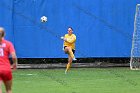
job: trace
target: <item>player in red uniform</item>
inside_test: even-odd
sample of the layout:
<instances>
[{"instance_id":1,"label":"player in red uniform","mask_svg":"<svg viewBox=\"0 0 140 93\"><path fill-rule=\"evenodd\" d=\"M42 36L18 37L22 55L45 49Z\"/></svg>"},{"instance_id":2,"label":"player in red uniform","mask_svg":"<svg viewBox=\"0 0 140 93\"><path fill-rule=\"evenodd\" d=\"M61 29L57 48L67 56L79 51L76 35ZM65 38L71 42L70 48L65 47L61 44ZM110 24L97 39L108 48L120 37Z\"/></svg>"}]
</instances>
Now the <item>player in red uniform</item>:
<instances>
[{"instance_id":1,"label":"player in red uniform","mask_svg":"<svg viewBox=\"0 0 140 93\"><path fill-rule=\"evenodd\" d=\"M5 31L4 33L4 28L0 27L0 93L2 93L2 83L4 83L6 91L6 93L12 93L12 74L11 67L9 59L10 54L11 56L13 61L12 68L15 69L16 69L17 65L17 59L14 47L13 47L12 43L4 39Z\"/></svg>"}]
</instances>

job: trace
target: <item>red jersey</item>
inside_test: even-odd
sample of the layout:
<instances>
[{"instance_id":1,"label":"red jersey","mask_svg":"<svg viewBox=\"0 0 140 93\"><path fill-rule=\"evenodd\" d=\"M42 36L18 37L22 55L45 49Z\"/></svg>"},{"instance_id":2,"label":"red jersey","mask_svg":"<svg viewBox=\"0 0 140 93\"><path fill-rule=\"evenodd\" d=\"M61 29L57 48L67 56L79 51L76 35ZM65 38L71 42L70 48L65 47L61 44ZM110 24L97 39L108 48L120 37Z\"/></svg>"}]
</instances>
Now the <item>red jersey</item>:
<instances>
[{"instance_id":1,"label":"red jersey","mask_svg":"<svg viewBox=\"0 0 140 93\"><path fill-rule=\"evenodd\" d=\"M8 41L3 39L1 43L0 44L0 71L7 70L11 70L10 61L9 62L9 57L12 52L15 52L15 50L12 43Z\"/></svg>"}]
</instances>

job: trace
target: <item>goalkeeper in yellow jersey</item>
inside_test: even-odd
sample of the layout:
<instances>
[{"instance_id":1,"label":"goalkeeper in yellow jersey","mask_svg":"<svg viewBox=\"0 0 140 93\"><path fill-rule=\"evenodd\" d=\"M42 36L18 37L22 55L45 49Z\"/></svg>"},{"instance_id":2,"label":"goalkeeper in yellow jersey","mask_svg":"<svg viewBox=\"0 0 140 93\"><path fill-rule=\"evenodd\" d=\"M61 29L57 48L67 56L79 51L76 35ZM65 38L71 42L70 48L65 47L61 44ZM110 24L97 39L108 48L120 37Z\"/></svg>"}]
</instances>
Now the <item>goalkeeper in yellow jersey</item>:
<instances>
[{"instance_id":1,"label":"goalkeeper in yellow jersey","mask_svg":"<svg viewBox=\"0 0 140 93\"><path fill-rule=\"evenodd\" d=\"M66 68L65 73L66 74L68 70L69 70L73 60L74 62L76 59L74 55L75 51L75 47L76 37L73 33L73 31L72 27L69 27L68 30L68 34L65 34L65 36L60 38L63 40L64 40L63 49L64 47L64 51L67 55L68 53L68 63Z\"/></svg>"}]
</instances>

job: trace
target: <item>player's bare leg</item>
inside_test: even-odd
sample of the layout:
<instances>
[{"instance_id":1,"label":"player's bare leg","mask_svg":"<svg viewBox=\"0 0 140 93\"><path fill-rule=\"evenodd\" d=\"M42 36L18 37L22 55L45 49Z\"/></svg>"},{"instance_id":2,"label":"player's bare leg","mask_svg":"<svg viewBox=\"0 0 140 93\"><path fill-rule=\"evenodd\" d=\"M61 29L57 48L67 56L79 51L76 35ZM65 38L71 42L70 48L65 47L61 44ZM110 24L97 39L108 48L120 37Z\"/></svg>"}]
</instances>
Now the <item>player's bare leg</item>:
<instances>
[{"instance_id":1,"label":"player's bare leg","mask_svg":"<svg viewBox=\"0 0 140 93\"><path fill-rule=\"evenodd\" d=\"M71 48L70 47L66 47L65 49L66 53L67 51L70 57L71 56L72 59L75 60L76 60L76 59L73 53Z\"/></svg>"},{"instance_id":2,"label":"player's bare leg","mask_svg":"<svg viewBox=\"0 0 140 93\"><path fill-rule=\"evenodd\" d=\"M73 53L71 48L70 47L66 47L64 51L66 51L64 52L68 54L68 63L66 67L65 74L66 74L68 70L69 70L72 63L73 59L75 59L75 57Z\"/></svg>"},{"instance_id":3,"label":"player's bare leg","mask_svg":"<svg viewBox=\"0 0 140 93\"><path fill-rule=\"evenodd\" d=\"M6 90L6 93L12 93L12 80L8 80L10 81L6 81L4 82Z\"/></svg>"},{"instance_id":4,"label":"player's bare leg","mask_svg":"<svg viewBox=\"0 0 140 93\"><path fill-rule=\"evenodd\" d=\"M67 47L64 49L65 53L69 54L68 53L68 48Z\"/></svg>"},{"instance_id":5,"label":"player's bare leg","mask_svg":"<svg viewBox=\"0 0 140 93\"><path fill-rule=\"evenodd\" d=\"M64 51L66 51L64 52L68 54L68 62L65 72L65 75L70 68L71 64L73 60L76 60L71 48L70 47L66 47Z\"/></svg>"},{"instance_id":6,"label":"player's bare leg","mask_svg":"<svg viewBox=\"0 0 140 93\"><path fill-rule=\"evenodd\" d=\"M0 93L2 93L2 80L0 80Z\"/></svg>"}]
</instances>

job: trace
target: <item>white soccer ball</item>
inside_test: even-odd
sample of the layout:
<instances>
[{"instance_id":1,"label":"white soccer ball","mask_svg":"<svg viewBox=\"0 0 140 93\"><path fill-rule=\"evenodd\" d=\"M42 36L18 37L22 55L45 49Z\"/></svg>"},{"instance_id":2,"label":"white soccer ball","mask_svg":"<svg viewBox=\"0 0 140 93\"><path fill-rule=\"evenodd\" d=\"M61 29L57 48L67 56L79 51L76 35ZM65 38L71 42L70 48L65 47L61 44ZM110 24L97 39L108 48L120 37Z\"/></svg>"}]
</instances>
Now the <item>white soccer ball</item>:
<instances>
[{"instance_id":1,"label":"white soccer ball","mask_svg":"<svg viewBox=\"0 0 140 93\"><path fill-rule=\"evenodd\" d=\"M47 22L47 17L46 16L42 16L41 18L41 22Z\"/></svg>"}]
</instances>

